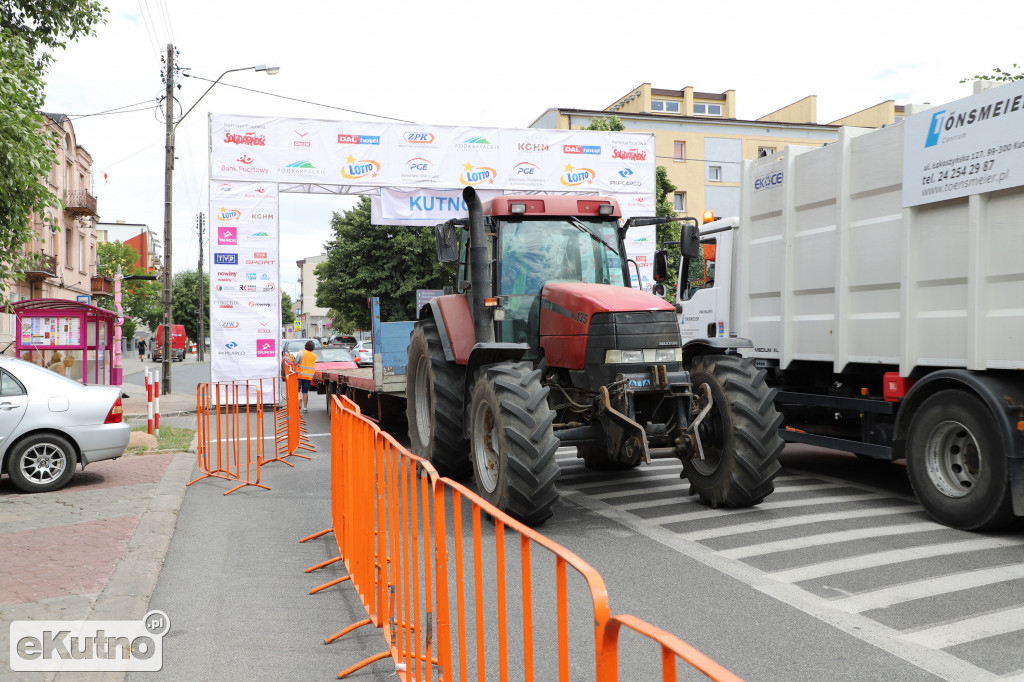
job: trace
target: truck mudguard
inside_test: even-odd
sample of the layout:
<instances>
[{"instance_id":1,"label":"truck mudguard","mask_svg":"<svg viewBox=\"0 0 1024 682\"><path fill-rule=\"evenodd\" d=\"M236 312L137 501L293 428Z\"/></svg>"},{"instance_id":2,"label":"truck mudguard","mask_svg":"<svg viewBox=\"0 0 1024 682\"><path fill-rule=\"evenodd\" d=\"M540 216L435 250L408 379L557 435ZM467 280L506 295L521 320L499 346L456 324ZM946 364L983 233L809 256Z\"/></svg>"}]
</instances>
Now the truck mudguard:
<instances>
[{"instance_id":1,"label":"truck mudguard","mask_svg":"<svg viewBox=\"0 0 1024 682\"><path fill-rule=\"evenodd\" d=\"M716 337L712 338L697 338L686 342L683 346L683 355L684 365L688 366L694 356L707 353L714 354L719 354L742 348L753 348L753 343L748 339L736 337Z\"/></svg>"}]
</instances>

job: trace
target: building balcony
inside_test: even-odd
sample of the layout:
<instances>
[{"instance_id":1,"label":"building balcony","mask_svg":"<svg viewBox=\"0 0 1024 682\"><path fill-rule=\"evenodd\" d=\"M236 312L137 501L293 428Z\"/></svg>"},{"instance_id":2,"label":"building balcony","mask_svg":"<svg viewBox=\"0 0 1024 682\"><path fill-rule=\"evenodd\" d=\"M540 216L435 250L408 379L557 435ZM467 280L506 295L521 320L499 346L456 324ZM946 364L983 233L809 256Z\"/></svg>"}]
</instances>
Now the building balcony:
<instances>
[{"instance_id":1,"label":"building balcony","mask_svg":"<svg viewBox=\"0 0 1024 682\"><path fill-rule=\"evenodd\" d=\"M34 263L23 272L27 281L40 281L57 275L57 261L55 256L40 253L31 254L34 258Z\"/></svg>"},{"instance_id":2,"label":"building balcony","mask_svg":"<svg viewBox=\"0 0 1024 682\"><path fill-rule=\"evenodd\" d=\"M104 276L93 276L91 279L91 291L93 295L112 295L113 291L112 283L110 279Z\"/></svg>"},{"instance_id":3,"label":"building balcony","mask_svg":"<svg viewBox=\"0 0 1024 682\"><path fill-rule=\"evenodd\" d=\"M65 212L73 216L84 215L98 217L97 208L97 199L85 190L68 190L65 195Z\"/></svg>"}]
</instances>

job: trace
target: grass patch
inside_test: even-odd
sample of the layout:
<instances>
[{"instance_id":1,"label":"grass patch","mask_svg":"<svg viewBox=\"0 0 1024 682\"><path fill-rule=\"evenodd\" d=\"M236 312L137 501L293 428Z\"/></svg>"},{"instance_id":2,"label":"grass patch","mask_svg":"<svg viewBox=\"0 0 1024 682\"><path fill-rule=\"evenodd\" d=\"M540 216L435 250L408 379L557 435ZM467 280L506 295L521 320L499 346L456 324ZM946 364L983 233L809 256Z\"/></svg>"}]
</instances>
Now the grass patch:
<instances>
[{"instance_id":1,"label":"grass patch","mask_svg":"<svg viewBox=\"0 0 1024 682\"><path fill-rule=\"evenodd\" d=\"M195 429L184 428L180 427L162 426L160 429L160 434L158 438L158 449L164 450L187 451L190 444L196 433ZM132 431L136 431L147 432L147 425L142 425L132 428ZM131 451L141 450L134 448L130 448Z\"/></svg>"}]
</instances>

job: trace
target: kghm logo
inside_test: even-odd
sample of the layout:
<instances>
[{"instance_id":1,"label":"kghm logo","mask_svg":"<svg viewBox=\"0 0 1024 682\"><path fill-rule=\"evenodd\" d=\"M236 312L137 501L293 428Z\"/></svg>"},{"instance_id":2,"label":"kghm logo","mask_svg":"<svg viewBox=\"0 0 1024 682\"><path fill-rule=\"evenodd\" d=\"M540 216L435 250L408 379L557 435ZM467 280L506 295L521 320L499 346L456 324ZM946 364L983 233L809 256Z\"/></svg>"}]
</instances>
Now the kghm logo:
<instances>
[{"instance_id":1,"label":"kghm logo","mask_svg":"<svg viewBox=\"0 0 1024 682\"><path fill-rule=\"evenodd\" d=\"M459 178L460 183L466 186L474 186L484 184L493 184L496 178L496 171L492 168L479 166L475 167L469 163L465 163L463 171Z\"/></svg>"},{"instance_id":2,"label":"kghm logo","mask_svg":"<svg viewBox=\"0 0 1024 682\"><path fill-rule=\"evenodd\" d=\"M375 177L380 169L380 164L374 160L363 160L357 161L353 156L347 156L346 162L341 171L342 176L348 179L359 179L369 177Z\"/></svg>"},{"instance_id":3,"label":"kghm logo","mask_svg":"<svg viewBox=\"0 0 1024 682\"><path fill-rule=\"evenodd\" d=\"M594 170L587 168L575 168L571 165L565 165L565 171L560 178L560 182L565 186L579 186L585 184L592 184L596 178L596 174Z\"/></svg>"},{"instance_id":4,"label":"kghm logo","mask_svg":"<svg viewBox=\"0 0 1024 682\"><path fill-rule=\"evenodd\" d=\"M236 220L240 218L241 212L237 210L232 209L220 208L218 214L218 219L225 221L232 220Z\"/></svg>"},{"instance_id":5,"label":"kghm logo","mask_svg":"<svg viewBox=\"0 0 1024 682\"><path fill-rule=\"evenodd\" d=\"M943 126L943 118L946 111L942 110L935 113L932 117L925 144L925 148L934 146L938 144L940 134L941 134Z\"/></svg>"},{"instance_id":6,"label":"kghm logo","mask_svg":"<svg viewBox=\"0 0 1024 682\"><path fill-rule=\"evenodd\" d=\"M380 136L357 135L349 134L338 134L337 140L339 144L372 145L380 145Z\"/></svg>"}]
</instances>

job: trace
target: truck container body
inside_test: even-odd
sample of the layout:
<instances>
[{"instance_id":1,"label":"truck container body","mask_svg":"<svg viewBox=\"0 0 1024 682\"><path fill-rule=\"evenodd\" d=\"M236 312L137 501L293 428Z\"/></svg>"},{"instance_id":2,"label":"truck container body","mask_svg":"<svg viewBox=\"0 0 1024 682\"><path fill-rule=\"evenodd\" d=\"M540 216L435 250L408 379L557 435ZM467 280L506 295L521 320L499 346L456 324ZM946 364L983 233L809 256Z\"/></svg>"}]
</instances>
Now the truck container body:
<instances>
[{"instance_id":1,"label":"truck container body","mask_svg":"<svg viewBox=\"0 0 1024 682\"><path fill-rule=\"evenodd\" d=\"M782 438L853 452L866 458L907 460L908 474L917 496L936 520L965 529L1003 526L1024 513L1024 270L1024 187L1001 183L996 191L985 191L1008 171L1020 142L1024 113L1011 115L1009 103L1003 120L987 121L989 139L1002 140L919 167L904 169L904 150L936 143L903 122L877 130L841 128L838 142L819 148L792 147L744 165L740 216L702 225L702 241L713 275L700 282L687 281L682 266L677 287L683 342L729 336L748 338L754 347L743 352L769 373L769 382L779 390L775 403L785 417ZM969 98L918 115L941 123L946 112L977 111L980 106ZM929 201L930 186L974 193ZM940 130L941 141L958 141L959 123ZM912 186L904 186L904 177L922 178Z\"/></svg>"}]
</instances>

